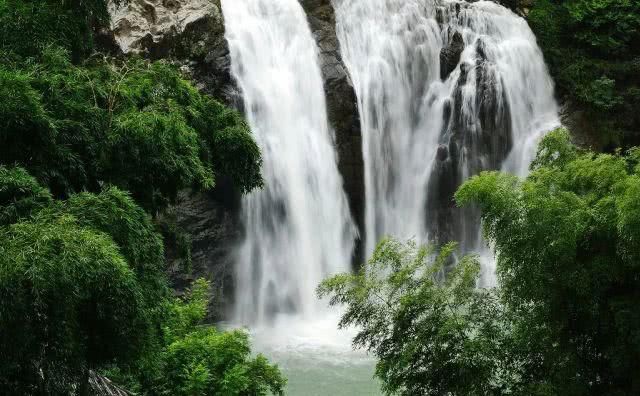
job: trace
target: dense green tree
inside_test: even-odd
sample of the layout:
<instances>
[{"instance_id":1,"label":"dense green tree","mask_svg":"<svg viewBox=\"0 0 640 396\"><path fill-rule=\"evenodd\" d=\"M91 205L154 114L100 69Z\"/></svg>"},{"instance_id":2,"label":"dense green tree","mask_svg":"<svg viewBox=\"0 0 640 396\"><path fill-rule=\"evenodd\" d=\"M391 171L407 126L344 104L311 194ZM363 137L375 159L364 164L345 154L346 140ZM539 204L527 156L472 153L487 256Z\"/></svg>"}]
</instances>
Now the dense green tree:
<instances>
[{"instance_id":1,"label":"dense green tree","mask_svg":"<svg viewBox=\"0 0 640 396\"><path fill-rule=\"evenodd\" d=\"M354 340L354 346L367 349L377 357L376 374L382 381L382 388L387 394L418 395L477 395L496 394L509 388L508 349L503 347L504 313L496 297L491 291L475 288L480 266L474 256L464 257L444 280L445 268L455 250L455 244L450 244L437 251L432 247L418 246L412 242L404 244L391 239L381 241L370 260L357 273L338 275L323 282L318 290L320 296L330 296L331 305L347 305L340 323L341 327L355 326L360 330Z\"/></svg>"},{"instance_id":2,"label":"dense green tree","mask_svg":"<svg viewBox=\"0 0 640 396\"><path fill-rule=\"evenodd\" d=\"M83 387L89 369L98 367L116 358L123 360L135 357L141 340L148 329L142 299L135 276L111 239L106 235L79 226L72 216L61 216L52 221L35 219L0 228L0 357L0 388L4 394L24 395L67 394Z\"/></svg>"},{"instance_id":3,"label":"dense green tree","mask_svg":"<svg viewBox=\"0 0 640 396\"><path fill-rule=\"evenodd\" d=\"M54 44L66 48L72 52L77 61L88 54L93 48L93 36L95 31L108 25L109 15L106 0L0 0L0 50L12 51L19 55L26 56L37 55L44 45ZM115 3L121 4L122 0L116 0Z\"/></svg>"},{"instance_id":4,"label":"dense green tree","mask_svg":"<svg viewBox=\"0 0 640 396\"><path fill-rule=\"evenodd\" d=\"M107 188L99 194L83 193L73 195L64 201L56 201L24 169L0 167L0 213L4 222L0 225L0 299L0 393L13 395L82 394L85 390L88 370L109 368L115 379L141 393L152 395L166 394L205 395L221 394L248 395L280 394L285 383L278 369L261 356L252 358L247 335L242 331L224 332L204 326L210 295L210 284L200 279L183 298L170 298L164 271L163 241L150 216L126 193L114 187Z\"/></svg>"},{"instance_id":5,"label":"dense green tree","mask_svg":"<svg viewBox=\"0 0 640 396\"><path fill-rule=\"evenodd\" d=\"M99 58L87 61L84 66L73 66L64 50L47 48L36 65L16 69L0 67L0 92L9 99L0 105L0 163L23 166L49 188L56 197L64 197L83 190L99 192L104 184L112 184L131 192L136 201L153 214L175 199L178 191L187 188L208 189L214 185L215 176L228 176L240 192L246 192L262 185L260 152L247 126L238 113L201 94L171 66L161 63L151 64L141 60L118 61Z\"/></svg>"},{"instance_id":6,"label":"dense green tree","mask_svg":"<svg viewBox=\"0 0 640 396\"><path fill-rule=\"evenodd\" d=\"M627 146L640 144L640 117L636 110L640 103L640 2L631 0L535 0L527 18L545 54L546 60L556 81L560 93L584 108L587 125L581 127L598 131L600 142L613 148L621 144Z\"/></svg>"},{"instance_id":7,"label":"dense green tree","mask_svg":"<svg viewBox=\"0 0 640 396\"><path fill-rule=\"evenodd\" d=\"M141 394L150 395L177 395L192 396L223 395L254 396L272 394L281 395L286 382L276 365L271 365L263 355L252 357L248 335L243 331L221 331L209 325L204 325L210 298L210 283L202 279L198 279L184 296L167 302L166 319L162 326L163 334L163 342L158 349L145 356L136 364L128 367L116 366L110 368L106 371L107 375Z\"/></svg>"},{"instance_id":8,"label":"dense green tree","mask_svg":"<svg viewBox=\"0 0 640 396\"><path fill-rule=\"evenodd\" d=\"M39 185L36 180L23 169L19 168L7 168L0 165L0 226L11 224L16 222L20 219L51 205L53 200L49 191Z\"/></svg>"},{"instance_id":9,"label":"dense green tree","mask_svg":"<svg viewBox=\"0 0 640 396\"><path fill-rule=\"evenodd\" d=\"M485 395L489 394L538 395L632 395L640 393L640 276L640 149L635 149L625 154L596 154L578 149L571 144L565 129L551 132L542 142L530 175L524 180L497 172L486 172L467 181L455 195L460 205L476 205L481 211L486 236L496 248L499 286L496 290L475 289L479 263L472 257L462 258L451 273L442 270L454 247L447 245L438 252L428 248L386 240L379 245L372 258L358 273L339 275L324 282L319 289L320 295L328 295L332 304L346 304L341 326L356 325L360 330L354 341L355 346L367 348L379 358L376 370L386 392L410 395Z\"/></svg>"},{"instance_id":10,"label":"dense green tree","mask_svg":"<svg viewBox=\"0 0 640 396\"><path fill-rule=\"evenodd\" d=\"M271 394L282 395L285 382L277 366L271 365L262 354L252 359L249 340L246 332L240 330L221 332L212 327L198 327L206 317L209 295L210 283L201 280L196 282L185 298L174 302L170 310L172 319L168 321L165 328L167 343L163 356L165 361L164 376L160 386L170 394L187 396L196 395L209 396L207 395L254 396Z\"/></svg>"},{"instance_id":11,"label":"dense green tree","mask_svg":"<svg viewBox=\"0 0 640 396\"><path fill-rule=\"evenodd\" d=\"M498 261L497 271L506 305L517 319L518 327L527 330L519 345L528 357L525 368L526 381L546 380L552 394L630 395L640 393L640 305L640 282L638 267L640 260L640 178L637 148L627 156L584 152L572 147L567 131L558 130L546 137L541 144L530 175L523 181L508 175L497 173L484 173L466 182L457 193L456 198L460 204L474 204L480 207L487 237L495 244Z\"/></svg>"}]
</instances>

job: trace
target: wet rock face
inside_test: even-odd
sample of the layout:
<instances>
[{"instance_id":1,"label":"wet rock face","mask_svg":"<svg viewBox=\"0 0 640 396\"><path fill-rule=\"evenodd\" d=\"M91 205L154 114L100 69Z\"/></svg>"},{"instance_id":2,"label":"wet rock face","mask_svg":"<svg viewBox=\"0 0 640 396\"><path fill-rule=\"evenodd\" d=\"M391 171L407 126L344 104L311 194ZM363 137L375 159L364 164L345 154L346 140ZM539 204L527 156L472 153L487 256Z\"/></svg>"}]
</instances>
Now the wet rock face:
<instances>
[{"instance_id":1,"label":"wet rock face","mask_svg":"<svg viewBox=\"0 0 640 396\"><path fill-rule=\"evenodd\" d=\"M464 43L462 35L457 31L454 32L448 44L444 47L442 49L440 53L440 67L441 79L444 81L457 66L460 60L461 55L464 49Z\"/></svg>"},{"instance_id":2,"label":"wet rock face","mask_svg":"<svg viewBox=\"0 0 640 396\"><path fill-rule=\"evenodd\" d=\"M191 244L191 267L185 270L185 264L181 258L176 246L169 241L165 247L169 274L172 287L179 292L184 291L195 279L206 278L212 282L213 290L209 319L213 321L225 318L225 309L232 304L234 285L234 264L233 249L241 236L242 229L239 217L239 205L240 197L230 184L220 181L215 190L207 193L196 193L184 191L179 194L178 203L163 216L171 216L173 221L180 231L188 234Z\"/></svg>"},{"instance_id":3,"label":"wet rock face","mask_svg":"<svg viewBox=\"0 0 640 396\"><path fill-rule=\"evenodd\" d=\"M323 75L329 122L335 132L335 137L338 156L338 167L345 184L345 189L353 216L361 233L361 240L365 239L362 233L364 229L364 166L362 150L362 140L356 94L341 56L338 40L335 29L335 14L330 0L301 0L301 4L306 11L311 29L318 44L321 70ZM357 244L356 261L360 261L362 254L360 244Z\"/></svg>"},{"instance_id":4,"label":"wet rock face","mask_svg":"<svg viewBox=\"0 0 640 396\"><path fill-rule=\"evenodd\" d=\"M453 197L457 189L467 177L477 174L484 170L498 170L512 148L512 128L508 101L494 64L486 58L483 41L477 41L475 64L462 63L454 94L444 112L444 125L428 189L427 210L431 217L429 226L438 243L445 243L455 239L461 241L463 252L467 247L464 242L473 243L478 234L479 218L477 211L470 209L461 209L456 207ZM474 116L470 117L464 113L463 104L465 100L463 88L470 78L475 78ZM457 46L454 34L445 49ZM458 51L464 50L464 42ZM471 123L467 120L478 120ZM471 73L472 68L476 73Z\"/></svg>"}]
</instances>

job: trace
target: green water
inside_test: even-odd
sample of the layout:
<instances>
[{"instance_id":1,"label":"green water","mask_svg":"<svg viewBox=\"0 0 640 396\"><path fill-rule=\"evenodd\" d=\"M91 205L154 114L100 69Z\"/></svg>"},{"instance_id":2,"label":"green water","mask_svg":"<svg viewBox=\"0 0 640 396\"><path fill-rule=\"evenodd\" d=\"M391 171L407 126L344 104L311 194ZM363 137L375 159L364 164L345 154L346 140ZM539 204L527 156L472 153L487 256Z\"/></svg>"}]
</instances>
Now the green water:
<instances>
[{"instance_id":1,"label":"green water","mask_svg":"<svg viewBox=\"0 0 640 396\"><path fill-rule=\"evenodd\" d=\"M356 331L337 330L337 315L332 315L322 319L304 320L297 318L279 320L269 326L250 329L254 352L266 355L272 362L278 364L288 381L285 395L298 396L377 396L381 394L378 381L373 377L375 360L362 351L354 351L350 343Z\"/></svg>"},{"instance_id":2,"label":"green water","mask_svg":"<svg viewBox=\"0 0 640 396\"><path fill-rule=\"evenodd\" d=\"M373 378L374 368L374 362L370 359L354 354L350 356L337 354L333 357L331 351L326 351L322 357L317 356L323 351L299 351L288 353L271 353L270 359L278 363L288 380L286 395L301 396L356 396L381 395L378 382Z\"/></svg>"}]
</instances>

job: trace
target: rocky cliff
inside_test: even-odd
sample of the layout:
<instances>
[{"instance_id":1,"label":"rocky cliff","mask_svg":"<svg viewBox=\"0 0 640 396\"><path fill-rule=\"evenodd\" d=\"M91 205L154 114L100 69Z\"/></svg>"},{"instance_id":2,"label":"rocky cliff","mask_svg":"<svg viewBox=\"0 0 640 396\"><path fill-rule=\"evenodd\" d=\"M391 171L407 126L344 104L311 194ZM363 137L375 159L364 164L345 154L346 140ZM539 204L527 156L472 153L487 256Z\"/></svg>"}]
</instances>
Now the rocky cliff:
<instances>
[{"instance_id":1,"label":"rocky cliff","mask_svg":"<svg viewBox=\"0 0 640 396\"><path fill-rule=\"evenodd\" d=\"M241 95L231 75L229 50L224 35L224 22L219 0L131 0L126 4L119 6L111 5L112 24L110 32L106 32L107 42L113 51L123 54L137 54L152 60L162 59L176 64L195 81L197 88L229 105L242 110ZM192 256L191 273L185 273L180 256L171 242L167 244L168 265L174 287L181 291L193 278L204 276L213 281L217 293L216 314L222 314L220 308L226 305L233 294L233 250L242 233L238 215L240 196L234 193L232 186L223 183L209 194L182 192L178 204L163 216L189 235ZM328 116L334 132L339 165L354 218L361 226L364 214L364 181L361 139L355 93L341 59L335 29L335 20L330 0L301 0L302 4L309 17L309 22L318 44L328 108Z\"/></svg>"}]
</instances>

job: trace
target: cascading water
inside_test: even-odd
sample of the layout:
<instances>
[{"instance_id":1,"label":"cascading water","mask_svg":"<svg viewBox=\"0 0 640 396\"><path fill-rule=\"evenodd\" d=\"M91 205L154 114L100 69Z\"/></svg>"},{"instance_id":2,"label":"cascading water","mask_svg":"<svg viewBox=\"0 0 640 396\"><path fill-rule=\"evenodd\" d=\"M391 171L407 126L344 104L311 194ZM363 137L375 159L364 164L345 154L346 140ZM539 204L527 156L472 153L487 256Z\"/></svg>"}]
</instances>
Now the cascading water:
<instances>
[{"instance_id":1,"label":"cascading water","mask_svg":"<svg viewBox=\"0 0 640 396\"><path fill-rule=\"evenodd\" d=\"M540 136L559 123L550 79L534 37L524 20L497 4L484 1L470 3L450 0L331 0L336 10L337 31L344 59L354 83L361 120L365 164L367 252L384 235L434 241L460 240L463 250L483 251L477 213L456 209L451 197L460 182L484 169L499 169L525 174ZM348 271L355 234L337 168L332 136L328 124L317 50L299 0L222 0L234 76L242 91L248 120L263 153L265 188L244 199L242 212L246 235L237 253L236 323L249 326L258 350L267 352L284 367L292 385L290 394L377 394L375 383L371 382L371 360L350 354L350 334L335 334L336 314L325 311L326 304L317 300L313 291L321 280L332 273ZM355 361L365 362L356 368L350 367Z\"/></svg>"},{"instance_id":2,"label":"cascading water","mask_svg":"<svg viewBox=\"0 0 640 396\"><path fill-rule=\"evenodd\" d=\"M376 242L384 235L440 242L458 239L463 251L482 250L478 217L473 210L460 210L455 207L452 196L461 182L482 170L502 169L520 174L526 173L540 135L559 124L553 86L534 36L524 20L500 5L485 1L471 3L451 0L332 0L336 10L337 30L342 52L357 93L362 126L365 167L367 252L371 252Z\"/></svg>"},{"instance_id":3,"label":"cascading water","mask_svg":"<svg viewBox=\"0 0 640 396\"><path fill-rule=\"evenodd\" d=\"M372 380L373 362L365 355L351 350L351 334L337 330L339 312L329 312L326 302L317 300L315 290L319 283L331 274L349 271L356 231L353 225L337 164L332 133L328 125L325 99L316 45L303 10L297 0L223 0L222 5L232 62L232 72L242 92L248 121L262 151L265 187L243 199L242 215L246 234L237 254L235 323L249 327L255 348L280 364L289 380L287 393L312 395L365 393L375 395L377 384Z\"/></svg>"},{"instance_id":4,"label":"cascading water","mask_svg":"<svg viewBox=\"0 0 640 396\"><path fill-rule=\"evenodd\" d=\"M264 189L251 194L243 201L243 212L246 235L238 254L236 308L238 321L243 324L260 325L280 315L298 316L303 320L314 319L326 305L316 298L315 289L322 280L331 274L349 270L355 234L337 166L331 131L328 125L323 87L315 42L311 34L305 14L297 0L226 0L222 2L232 62L232 71L242 91L248 120L263 154Z\"/></svg>"}]
</instances>

